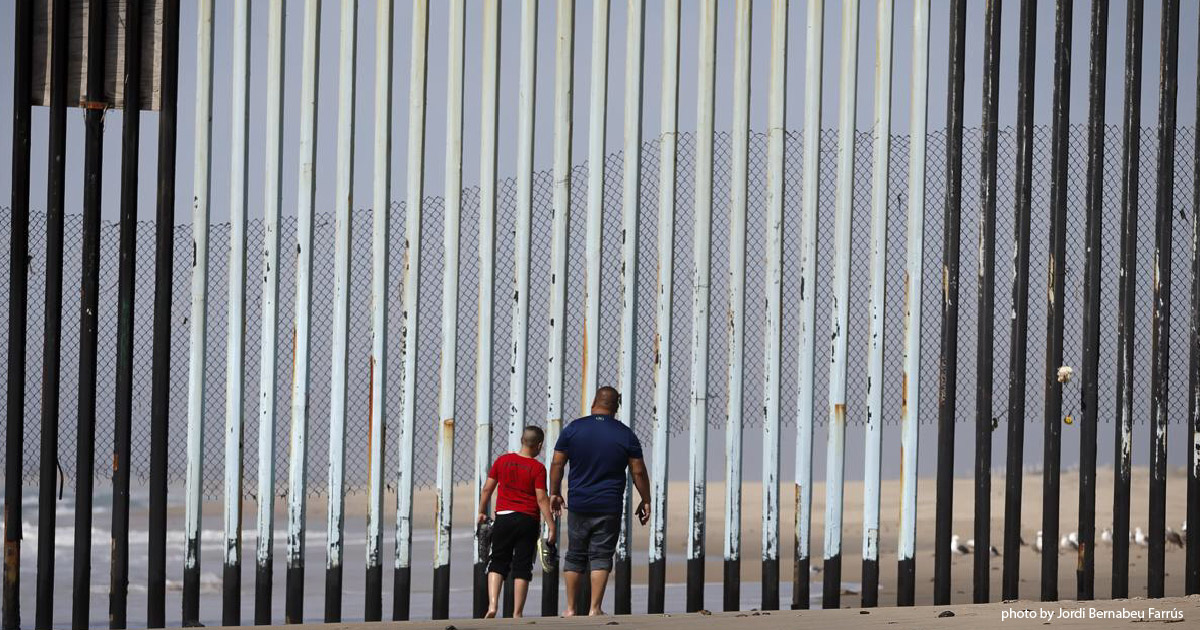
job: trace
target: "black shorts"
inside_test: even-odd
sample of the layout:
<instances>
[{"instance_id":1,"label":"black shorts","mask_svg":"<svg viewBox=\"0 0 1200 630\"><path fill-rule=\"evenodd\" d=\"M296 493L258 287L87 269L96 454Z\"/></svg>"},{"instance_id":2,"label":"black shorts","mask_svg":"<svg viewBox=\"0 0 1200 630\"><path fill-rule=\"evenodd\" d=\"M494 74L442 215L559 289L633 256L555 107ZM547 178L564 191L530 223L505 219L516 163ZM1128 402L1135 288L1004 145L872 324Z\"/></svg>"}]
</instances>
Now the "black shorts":
<instances>
[{"instance_id":1,"label":"black shorts","mask_svg":"<svg viewBox=\"0 0 1200 630\"><path fill-rule=\"evenodd\" d=\"M509 513L496 516L493 526L490 559L487 569L489 573L497 573L507 578L510 574L515 579L530 580L532 576L532 566L535 555L536 542L539 535L539 522L536 517L521 513Z\"/></svg>"},{"instance_id":2,"label":"black shorts","mask_svg":"<svg viewBox=\"0 0 1200 630\"><path fill-rule=\"evenodd\" d=\"M577 512L569 512L568 517L568 529L569 547L563 563L563 570L570 572L583 572L587 570L612 570L613 556L618 540L622 516L621 513L609 514L596 514Z\"/></svg>"}]
</instances>

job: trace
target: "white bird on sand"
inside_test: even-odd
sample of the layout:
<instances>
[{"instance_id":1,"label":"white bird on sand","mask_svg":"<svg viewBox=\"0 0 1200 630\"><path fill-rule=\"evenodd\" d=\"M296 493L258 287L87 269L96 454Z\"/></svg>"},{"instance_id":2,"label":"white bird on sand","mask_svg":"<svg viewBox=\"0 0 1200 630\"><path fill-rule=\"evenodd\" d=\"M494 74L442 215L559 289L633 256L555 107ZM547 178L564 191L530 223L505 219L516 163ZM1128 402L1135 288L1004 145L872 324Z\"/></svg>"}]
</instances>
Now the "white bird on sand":
<instances>
[{"instance_id":1,"label":"white bird on sand","mask_svg":"<svg viewBox=\"0 0 1200 630\"><path fill-rule=\"evenodd\" d=\"M1182 537L1179 533L1169 526L1167 526L1165 535L1167 543L1173 544L1182 548L1184 545L1184 541Z\"/></svg>"},{"instance_id":2,"label":"white bird on sand","mask_svg":"<svg viewBox=\"0 0 1200 630\"><path fill-rule=\"evenodd\" d=\"M1139 546L1145 547L1149 544L1145 533L1140 526L1135 528L1134 537L1134 543Z\"/></svg>"},{"instance_id":3,"label":"white bird on sand","mask_svg":"<svg viewBox=\"0 0 1200 630\"><path fill-rule=\"evenodd\" d=\"M1036 536L1033 548L1036 553L1042 553L1043 549L1043 534L1042 530L1038 530Z\"/></svg>"},{"instance_id":4,"label":"white bird on sand","mask_svg":"<svg viewBox=\"0 0 1200 630\"><path fill-rule=\"evenodd\" d=\"M970 553L974 553L976 548L975 542L973 538L967 540L965 544L968 549Z\"/></svg>"},{"instance_id":5,"label":"white bird on sand","mask_svg":"<svg viewBox=\"0 0 1200 630\"><path fill-rule=\"evenodd\" d=\"M1187 538L1187 523L1186 518L1181 525L1181 532L1180 530L1181 537L1186 544Z\"/></svg>"},{"instance_id":6,"label":"white bird on sand","mask_svg":"<svg viewBox=\"0 0 1200 630\"><path fill-rule=\"evenodd\" d=\"M1101 541L1109 545L1113 544L1113 534L1111 528L1106 527L1102 530L1101 535Z\"/></svg>"},{"instance_id":7,"label":"white bird on sand","mask_svg":"<svg viewBox=\"0 0 1200 630\"><path fill-rule=\"evenodd\" d=\"M1073 540L1070 535L1064 536L1060 539L1059 546L1060 550L1069 551L1074 551L1078 549L1078 542Z\"/></svg>"},{"instance_id":8,"label":"white bird on sand","mask_svg":"<svg viewBox=\"0 0 1200 630\"><path fill-rule=\"evenodd\" d=\"M960 542L960 538L957 534L953 534L950 543L950 549L953 554L960 555L965 555L970 553L970 549L965 545Z\"/></svg>"}]
</instances>

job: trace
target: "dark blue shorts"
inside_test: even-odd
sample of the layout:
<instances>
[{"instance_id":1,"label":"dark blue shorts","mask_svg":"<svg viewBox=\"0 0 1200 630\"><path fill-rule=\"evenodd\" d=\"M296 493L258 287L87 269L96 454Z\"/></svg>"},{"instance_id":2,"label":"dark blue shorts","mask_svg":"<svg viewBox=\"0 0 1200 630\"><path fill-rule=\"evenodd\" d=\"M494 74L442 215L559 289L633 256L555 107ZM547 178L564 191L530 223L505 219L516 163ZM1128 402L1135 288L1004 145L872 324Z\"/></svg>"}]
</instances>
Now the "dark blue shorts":
<instances>
[{"instance_id":1,"label":"dark blue shorts","mask_svg":"<svg viewBox=\"0 0 1200 630\"><path fill-rule=\"evenodd\" d=\"M620 529L621 514L597 514L577 512L568 512L568 550L564 557L563 570L570 572L583 572L587 570L606 570L611 571Z\"/></svg>"}]
</instances>

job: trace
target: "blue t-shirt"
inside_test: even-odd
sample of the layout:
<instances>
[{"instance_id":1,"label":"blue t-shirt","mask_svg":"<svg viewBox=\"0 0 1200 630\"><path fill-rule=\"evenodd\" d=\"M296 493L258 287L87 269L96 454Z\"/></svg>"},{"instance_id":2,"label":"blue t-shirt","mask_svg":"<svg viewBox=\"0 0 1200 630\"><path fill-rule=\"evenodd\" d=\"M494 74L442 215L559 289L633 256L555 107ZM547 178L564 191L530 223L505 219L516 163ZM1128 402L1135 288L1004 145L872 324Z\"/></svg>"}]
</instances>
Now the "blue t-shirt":
<instances>
[{"instance_id":1,"label":"blue t-shirt","mask_svg":"<svg viewBox=\"0 0 1200 630\"><path fill-rule=\"evenodd\" d=\"M643 458L640 441L629 427L611 416L595 415L580 418L568 424L561 434L554 448L568 457L569 509L573 512L600 514L621 513L626 479L626 470L630 458Z\"/></svg>"}]
</instances>

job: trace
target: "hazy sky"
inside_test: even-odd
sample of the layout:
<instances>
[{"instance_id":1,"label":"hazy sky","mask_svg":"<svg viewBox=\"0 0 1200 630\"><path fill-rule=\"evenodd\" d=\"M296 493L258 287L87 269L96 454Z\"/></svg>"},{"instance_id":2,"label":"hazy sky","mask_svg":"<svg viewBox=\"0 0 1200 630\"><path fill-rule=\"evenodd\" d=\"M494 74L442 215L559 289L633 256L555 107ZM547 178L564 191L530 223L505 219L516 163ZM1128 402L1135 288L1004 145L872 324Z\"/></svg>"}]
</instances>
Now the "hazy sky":
<instances>
[{"instance_id":1,"label":"hazy sky","mask_svg":"<svg viewBox=\"0 0 1200 630\"><path fill-rule=\"evenodd\" d=\"M213 221L227 218L231 80L232 0L216 0L212 197ZM317 211L332 211L339 23L338 2L325 1L322 10L317 187ZM426 164L426 194L439 196L443 190L448 12L445 1L431 3ZM373 125L374 1L359 2L356 119L356 205L365 206L370 200ZM182 2L177 222L189 222L196 106L195 95L196 9L193 2ZM505 0L502 9L499 176L515 176L517 90L521 3ZM294 213L298 169L297 136L303 1L287 0L284 213ZM264 124L267 2L252 2L251 135L249 213L261 215ZM392 190L395 200L404 196L406 162L408 70L410 55L411 3L395 2ZM555 1L541 0L539 7L535 167L546 170L552 165ZM467 0L463 181L467 187L479 181L480 1ZM576 5L573 164L586 161L593 5L586 0ZM626 3L614 0L610 12L607 152L620 151L624 123ZM895 5L893 117L894 133L907 133L910 101L912 0L899 0ZM662 4L646 2L643 139L651 139L659 132ZM695 129L699 17L695 0L682 1L679 126L684 131ZM945 125L949 0L932 0L929 125L932 130ZM805 73L806 1L795 1L789 12L787 127L798 130L802 125ZM760 132L765 126L771 2L760 0L753 5L751 128ZM876 46L876 3L863 1L860 14L857 126L870 129L875 96L872 87ZM1179 125L1194 125L1195 115L1198 4L1183 3L1180 58ZM719 1L716 129L728 131L732 116L733 0ZM1000 125L1015 123L1019 1L1003 2ZM966 125L977 125L981 120L984 1L969 2L966 95ZM1086 122L1090 3L1080 1L1074 9L1071 121ZM1053 64L1054 2L1039 2L1036 112L1037 124L1049 124ZM1107 121L1118 125L1122 117L1125 2L1112 2L1109 27ZM838 1L826 4L823 127L836 125L842 6ZM1146 1L1143 100L1143 125L1156 124L1161 2ZM157 151L157 113L143 114L139 217L153 218ZM83 111L74 109L68 113L67 212L82 211ZM104 217L118 216L121 113L114 110L106 117ZM33 172L31 204L35 211L45 209L48 110L35 107L33 118ZM0 199L6 206L11 194L12 125L0 124ZM12 80L0 81L0 120L11 121ZM0 41L13 42L13 21L0 19ZM0 47L0 65L11 69L13 49L10 43Z\"/></svg>"}]
</instances>

